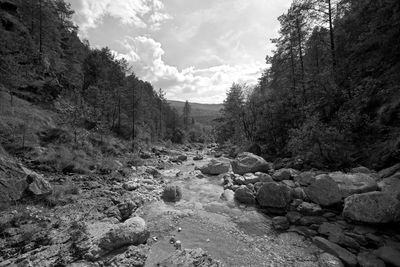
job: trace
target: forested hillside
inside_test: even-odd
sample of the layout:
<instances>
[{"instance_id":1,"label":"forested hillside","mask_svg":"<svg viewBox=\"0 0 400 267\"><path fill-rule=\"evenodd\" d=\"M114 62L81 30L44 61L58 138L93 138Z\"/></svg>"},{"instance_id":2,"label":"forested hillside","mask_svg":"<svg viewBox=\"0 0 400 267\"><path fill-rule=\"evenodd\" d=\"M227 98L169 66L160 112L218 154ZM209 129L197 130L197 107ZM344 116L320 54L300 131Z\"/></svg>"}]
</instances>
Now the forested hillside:
<instances>
[{"instance_id":1,"label":"forested hillside","mask_svg":"<svg viewBox=\"0 0 400 267\"><path fill-rule=\"evenodd\" d=\"M196 122L201 123L206 125L210 125L213 124L213 120L219 117L220 115L220 111L222 108L222 104L206 104L194 103L190 103L191 109L191 114L195 121ZM179 101L168 100L168 103L179 112L179 111L183 110L183 108L185 104L185 102Z\"/></svg>"},{"instance_id":2,"label":"forested hillside","mask_svg":"<svg viewBox=\"0 0 400 267\"><path fill-rule=\"evenodd\" d=\"M265 70L257 85L250 94L246 95L244 86L235 83L228 91L223 110L224 115L218 128L220 142L230 141L241 145L258 144L261 148L261 153L267 158L273 159L279 157L299 158L310 166L319 167L339 167L344 168L359 164L379 169L398 162L400 154L400 2L396 0L378 1L332 0L322 1L307 0L294 1L289 10L279 17L280 27L279 36L271 41L277 46L274 53L265 58L270 67Z\"/></svg>"},{"instance_id":3,"label":"forested hillside","mask_svg":"<svg viewBox=\"0 0 400 267\"><path fill-rule=\"evenodd\" d=\"M135 142L153 142L170 139L175 131L182 123L178 113L169 106L161 91L157 93L151 84L136 77L125 60L118 60L107 47L99 49L91 48L87 40L79 40L77 27L72 21L73 12L69 4L62 0L53 1L49 0L33 1L12 0L2 1L0 3L0 56L0 82L2 113L0 132L0 142L8 151L32 147L38 144L38 133L52 127L60 128L71 134L72 143L76 145L85 143L95 135L103 142L103 136L114 136L124 140L135 140ZM15 110L25 108L24 114L29 114L31 110L39 109L56 122L44 128L35 125L34 120L43 120L35 112L31 112L31 118L19 117ZM25 105L19 106L19 101L27 101Z\"/></svg>"}]
</instances>

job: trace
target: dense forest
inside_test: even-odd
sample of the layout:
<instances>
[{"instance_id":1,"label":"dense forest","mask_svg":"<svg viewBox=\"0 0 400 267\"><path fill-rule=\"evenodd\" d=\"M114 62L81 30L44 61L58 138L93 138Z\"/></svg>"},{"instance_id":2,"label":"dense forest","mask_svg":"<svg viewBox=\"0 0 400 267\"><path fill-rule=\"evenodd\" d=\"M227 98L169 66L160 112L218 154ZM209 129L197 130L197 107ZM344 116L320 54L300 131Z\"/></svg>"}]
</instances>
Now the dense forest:
<instances>
[{"instance_id":1,"label":"dense forest","mask_svg":"<svg viewBox=\"0 0 400 267\"><path fill-rule=\"evenodd\" d=\"M260 153L267 158L297 158L314 167L346 168L353 165L362 164L374 168L383 168L399 161L400 153L400 12L400 2L396 0L368 1L344 0L329 0L325 1L306 0L294 1L288 11L279 17L280 26L279 37L271 41L277 46L272 56L267 56L266 60L270 67L263 72L255 89L243 84L233 84L224 103L223 115L218 126L218 141L244 146L257 145Z\"/></svg>"}]
</instances>

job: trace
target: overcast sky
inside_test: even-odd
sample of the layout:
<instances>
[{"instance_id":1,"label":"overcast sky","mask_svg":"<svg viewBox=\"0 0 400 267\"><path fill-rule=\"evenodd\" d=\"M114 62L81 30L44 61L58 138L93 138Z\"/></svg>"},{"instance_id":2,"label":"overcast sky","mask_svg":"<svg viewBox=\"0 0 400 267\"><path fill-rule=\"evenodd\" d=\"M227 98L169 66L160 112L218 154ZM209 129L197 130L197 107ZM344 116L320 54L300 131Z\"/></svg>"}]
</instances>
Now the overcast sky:
<instances>
[{"instance_id":1,"label":"overcast sky","mask_svg":"<svg viewBox=\"0 0 400 267\"><path fill-rule=\"evenodd\" d=\"M131 0L68 0L75 11L74 20L80 28L80 36L89 40L92 47L102 47L107 46L119 56L128 60L137 76L152 83L155 89L162 88L166 93L167 99L204 103L221 103L226 95L226 91L233 82L245 82L249 84L255 84L266 64L265 57L273 48L269 39L276 37L279 26L277 17L288 9L291 0Z\"/></svg>"}]
</instances>

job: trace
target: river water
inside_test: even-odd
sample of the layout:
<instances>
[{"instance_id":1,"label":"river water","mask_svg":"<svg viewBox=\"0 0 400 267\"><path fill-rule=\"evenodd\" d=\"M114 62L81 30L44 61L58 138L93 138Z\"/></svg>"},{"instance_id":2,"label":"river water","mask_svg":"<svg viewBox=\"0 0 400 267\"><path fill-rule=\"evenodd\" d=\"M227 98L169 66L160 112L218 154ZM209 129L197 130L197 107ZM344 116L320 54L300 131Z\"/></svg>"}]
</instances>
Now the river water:
<instances>
[{"instance_id":1,"label":"river water","mask_svg":"<svg viewBox=\"0 0 400 267\"><path fill-rule=\"evenodd\" d=\"M143 216L148 223L151 234L154 239L146 266L152 266L166 258L174 252L175 248L170 242L171 237L181 241L183 249L201 248L207 251L211 257L219 261L225 266L318 266L317 259L317 249L310 241L295 233L278 233L271 227L271 218L261 212L255 207L241 205L231 201L222 200L221 195L224 191L222 185L222 179L217 176L211 176L201 179L197 178L189 173L194 170L194 164L200 165L206 163L208 158L200 162L189 161L178 167L181 173L177 178L172 171L168 171L163 174L170 174L170 180L173 184L178 185L184 190L182 200L176 203L153 202L143 208Z\"/></svg>"}]
</instances>

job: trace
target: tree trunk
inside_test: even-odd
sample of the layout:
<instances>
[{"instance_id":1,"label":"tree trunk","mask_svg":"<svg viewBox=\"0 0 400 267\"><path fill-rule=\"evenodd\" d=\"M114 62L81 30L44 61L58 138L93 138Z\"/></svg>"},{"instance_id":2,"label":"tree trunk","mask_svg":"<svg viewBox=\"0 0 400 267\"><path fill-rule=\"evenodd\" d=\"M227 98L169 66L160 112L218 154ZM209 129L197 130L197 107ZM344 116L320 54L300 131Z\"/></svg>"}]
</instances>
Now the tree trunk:
<instances>
[{"instance_id":1,"label":"tree trunk","mask_svg":"<svg viewBox=\"0 0 400 267\"><path fill-rule=\"evenodd\" d=\"M297 37L298 39L299 55L301 70L301 80L303 93L303 101L306 105L307 101L306 95L305 80L305 75L303 57L302 45L301 26L299 20L300 19L296 19Z\"/></svg>"},{"instance_id":2,"label":"tree trunk","mask_svg":"<svg viewBox=\"0 0 400 267\"><path fill-rule=\"evenodd\" d=\"M336 73L336 60L335 49L334 34L332 16L332 11L331 0L328 0L328 7L329 21L330 39L330 46L331 50L332 62L333 72L335 76Z\"/></svg>"}]
</instances>

